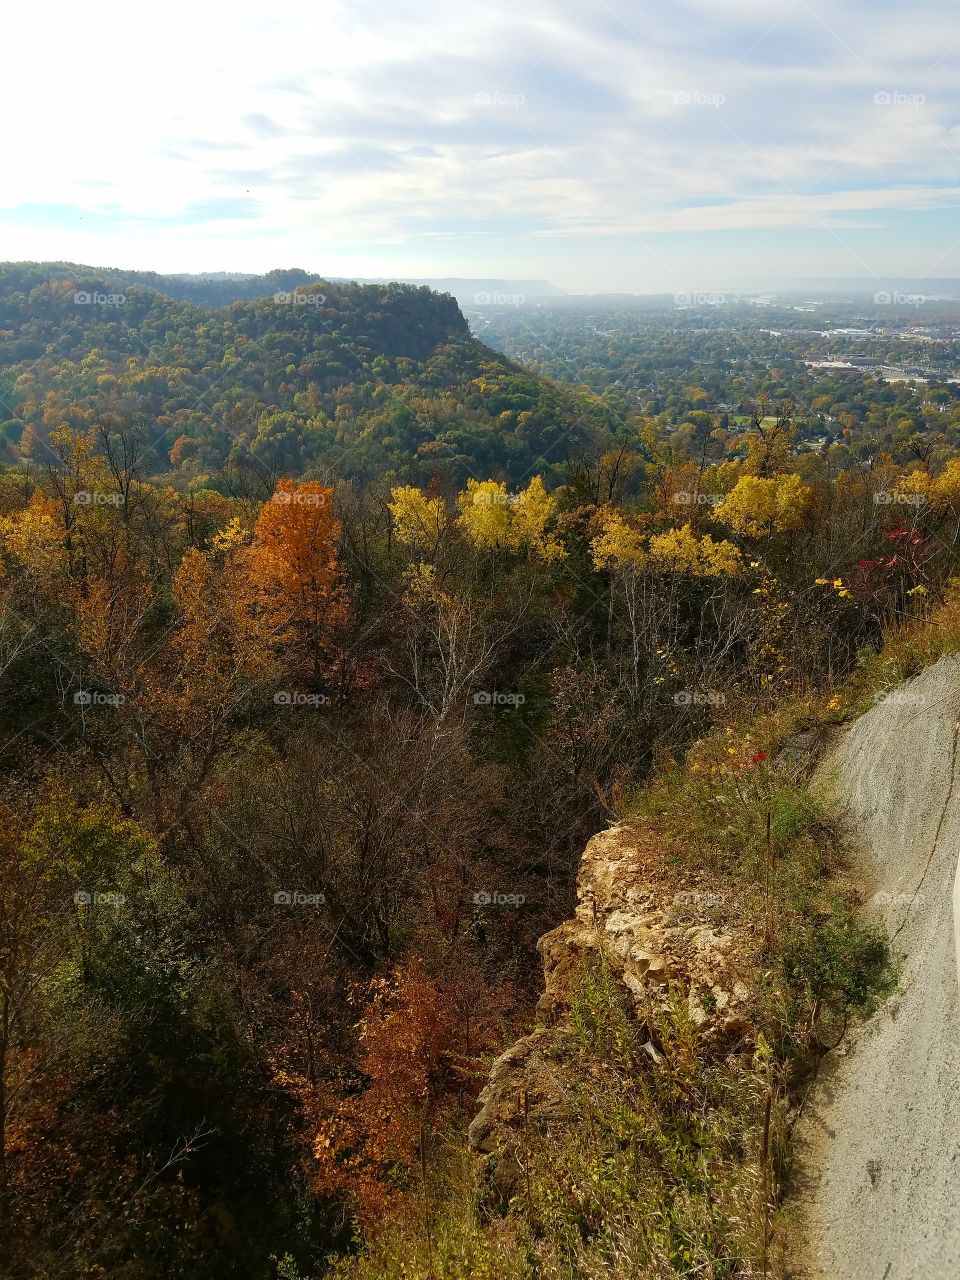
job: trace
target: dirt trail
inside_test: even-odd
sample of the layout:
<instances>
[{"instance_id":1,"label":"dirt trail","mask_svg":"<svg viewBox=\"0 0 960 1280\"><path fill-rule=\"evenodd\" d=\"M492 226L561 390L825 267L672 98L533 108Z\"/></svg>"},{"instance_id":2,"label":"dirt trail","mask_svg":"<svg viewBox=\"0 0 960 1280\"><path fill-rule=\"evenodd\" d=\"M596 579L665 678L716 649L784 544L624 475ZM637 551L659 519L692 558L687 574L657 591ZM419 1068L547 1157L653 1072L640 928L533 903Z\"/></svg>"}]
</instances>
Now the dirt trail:
<instances>
[{"instance_id":1,"label":"dirt trail","mask_svg":"<svg viewBox=\"0 0 960 1280\"><path fill-rule=\"evenodd\" d=\"M960 1275L960 960L956 921L960 914L960 798L957 793L960 776L960 659L945 657L845 729L819 768L819 785L832 788L850 816L874 893L873 908L896 936L895 947L905 955L902 990L833 1057L811 1097L797 1138L810 1183L803 1197L813 1260L811 1274L821 1280L956 1280Z\"/></svg>"}]
</instances>

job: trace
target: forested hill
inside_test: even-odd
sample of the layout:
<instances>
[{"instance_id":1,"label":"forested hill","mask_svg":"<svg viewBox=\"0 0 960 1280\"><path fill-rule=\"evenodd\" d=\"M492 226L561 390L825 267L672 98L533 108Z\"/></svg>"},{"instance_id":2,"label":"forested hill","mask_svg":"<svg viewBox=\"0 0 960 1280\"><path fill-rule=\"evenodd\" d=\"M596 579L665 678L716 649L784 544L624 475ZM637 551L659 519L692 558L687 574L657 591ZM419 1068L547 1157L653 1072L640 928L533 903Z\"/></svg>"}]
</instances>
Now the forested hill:
<instances>
[{"instance_id":1,"label":"forested hill","mask_svg":"<svg viewBox=\"0 0 960 1280\"><path fill-rule=\"evenodd\" d=\"M318 278L299 268L277 269L264 274L219 272L160 274L154 272L92 267L68 262L44 263L23 262L0 264L0 275L16 281L19 289L27 292L47 282L81 282L92 284L107 292L125 291L137 285L175 299L212 307L269 296L278 291L288 291L307 285Z\"/></svg>"},{"instance_id":2,"label":"forested hill","mask_svg":"<svg viewBox=\"0 0 960 1280\"><path fill-rule=\"evenodd\" d=\"M383 476L423 483L441 478L458 484L471 474L519 480L533 472L562 475L566 461L607 446L619 427L615 416L597 398L550 383L525 371L472 338L455 300L420 286L312 282L303 272L276 272L246 280L200 281L57 264L0 265L0 460L47 462L50 432L60 426L126 425L146 441L145 467L152 474L171 472L185 483L215 483L225 470L268 477L328 470L360 482ZM213 308L171 294L177 291L254 289L263 295Z\"/></svg>"}]
</instances>

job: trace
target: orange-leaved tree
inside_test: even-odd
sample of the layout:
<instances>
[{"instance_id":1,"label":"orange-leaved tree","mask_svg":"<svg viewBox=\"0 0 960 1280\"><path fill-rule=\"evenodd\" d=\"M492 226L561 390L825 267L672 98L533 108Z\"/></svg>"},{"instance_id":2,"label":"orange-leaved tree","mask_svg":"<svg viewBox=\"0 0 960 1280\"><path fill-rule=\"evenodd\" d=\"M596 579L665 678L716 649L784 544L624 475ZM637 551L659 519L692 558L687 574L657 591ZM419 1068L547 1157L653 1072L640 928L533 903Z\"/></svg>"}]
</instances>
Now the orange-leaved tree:
<instances>
[{"instance_id":1,"label":"orange-leaved tree","mask_svg":"<svg viewBox=\"0 0 960 1280\"><path fill-rule=\"evenodd\" d=\"M264 504L256 523L246 562L258 607L270 623L290 673L317 683L329 668L333 635L347 614L345 591L341 581L336 548L341 526L333 511L333 490L316 482L297 483L281 478L271 499Z\"/></svg>"},{"instance_id":2,"label":"orange-leaved tree","mask_svg":"<svg viewBox=\"0 0 960 1280\"><path fill-rule=\"evenodd\" d=\"M392 1209L410 1211L410 1194L414 1192L413 1173L426 1126L431 1122L437 1102L455 1088L451 1057L461 1045L451 993L415 957L388 976L373 980L359 1028L361 1050L358 1067L368 1083L363 1091L344 1098L318 1124L314 1142L315 1188L320 1195L347 1194L361 1223L370 1228Z\"/></svg>"}]
</instances>

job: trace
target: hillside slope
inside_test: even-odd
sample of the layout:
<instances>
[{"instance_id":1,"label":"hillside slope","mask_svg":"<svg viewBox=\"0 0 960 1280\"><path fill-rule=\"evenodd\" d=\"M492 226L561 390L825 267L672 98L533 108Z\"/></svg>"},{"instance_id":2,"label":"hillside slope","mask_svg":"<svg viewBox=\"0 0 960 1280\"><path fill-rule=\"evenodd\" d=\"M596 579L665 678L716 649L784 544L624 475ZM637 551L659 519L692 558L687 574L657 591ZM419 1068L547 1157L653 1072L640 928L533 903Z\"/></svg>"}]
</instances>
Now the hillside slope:
<instances>
[{"instance_id":1,"label":"hillside slope","mask_svg":"<svg viewBox=\"0 0 960 1280\"><path fill-rule=\"evenodd\" d=\"M361 483L388 475L418 483L442 479L461 486L468 476L502 476L518 482L533 473L561 475L566 460L607 448L619 424L615 414L594 397L562 388L527 372L473 338L453 296L407 285L360 285L301 280L302 272L281 272L239 283L260 296L233 300L217 282L203 288L169 278L57 264L0 264L0 461L47 464L51 457L51 432L60 426L123 425L143 438L146 474L174 472L194 486L229 470L245 469L270 491L275 475L300 475L318 468ZM222 294L231 305L197 305Z\"/></svg>"},{"instance_id":2,"label":"hillside slope","mask_svg":"<svg viewBox=\"0 0 960 1280\"><path fill-rule=\"evenodd\" d=\"M820 784L835 790L848 813L874 897L871 906L886 923L904 960L900 991L841 1048L815 1091L800 1129L806 1167L814 1171L805 1195L815 1275L832 1280L946 1280L960 1274L960 1016L954 902L960 832L958 737L960 710L960 660L947 656L847 727L820 765Z\"/></svg>"}]
</instances>

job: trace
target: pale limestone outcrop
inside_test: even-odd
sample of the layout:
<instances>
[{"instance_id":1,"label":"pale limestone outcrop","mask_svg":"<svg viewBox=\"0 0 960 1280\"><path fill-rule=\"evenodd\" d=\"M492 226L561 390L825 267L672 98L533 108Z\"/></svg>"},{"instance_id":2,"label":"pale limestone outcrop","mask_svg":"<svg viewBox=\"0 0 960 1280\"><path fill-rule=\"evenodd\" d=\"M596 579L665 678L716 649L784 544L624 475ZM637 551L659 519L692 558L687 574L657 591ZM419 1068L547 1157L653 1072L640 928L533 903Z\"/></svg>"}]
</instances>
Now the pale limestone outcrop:
<instances>
[{"instance_id":1,"label":"pale limestone outcrop","mask_svg":"<svg viewBox=\"0 0 960 1280\"><path fill-rule=\"evenodd\" d=\"M519 1169L516 1158L531 1132L569 1120L571 1105L556 1058L572 983L590 955L601 955L627 988L641 1017L666 999L672 987L684 993L705 1053L738 1051L750 1047L750 992L738 973L755 946L751 928L728 893L720 893L707 877L679 871L633 827L623 823L599 833L587 844L579 868L576 914L542 937L538 945L543 961L546 987L537 1007L539 1027L496 1059L480 1099L481 1110L469 1129L473 1149L497 1157L495 1180L507 1195ZM648 1052L657 1061L656 1047L651 1043Z\"/></svg>"}]
</instances>

